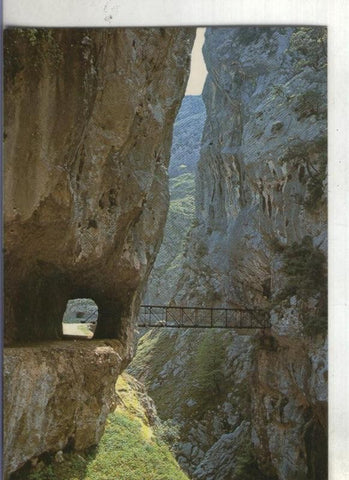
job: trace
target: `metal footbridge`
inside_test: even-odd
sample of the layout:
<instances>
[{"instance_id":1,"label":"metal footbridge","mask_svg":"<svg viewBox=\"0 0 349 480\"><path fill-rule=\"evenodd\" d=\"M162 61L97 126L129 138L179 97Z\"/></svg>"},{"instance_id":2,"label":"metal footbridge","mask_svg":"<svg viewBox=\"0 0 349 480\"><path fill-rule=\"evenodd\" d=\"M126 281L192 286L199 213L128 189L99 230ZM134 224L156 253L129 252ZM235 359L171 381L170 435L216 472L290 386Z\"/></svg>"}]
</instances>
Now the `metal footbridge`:
<instances>
[{"instance_id":1,"label":"metal footbridge","mask_svg":"<svg viewBox=\"0 0 349 480\"><path fill-rule=\"evenodd\" d=\"M199 307L177 306L149 305L141 305L137 320L137 326L141 328L214 328L243 330L250 329L265 329L270 328L269 314L265 310L244 308L221 308Z\"/></svg>"}]
</instances>

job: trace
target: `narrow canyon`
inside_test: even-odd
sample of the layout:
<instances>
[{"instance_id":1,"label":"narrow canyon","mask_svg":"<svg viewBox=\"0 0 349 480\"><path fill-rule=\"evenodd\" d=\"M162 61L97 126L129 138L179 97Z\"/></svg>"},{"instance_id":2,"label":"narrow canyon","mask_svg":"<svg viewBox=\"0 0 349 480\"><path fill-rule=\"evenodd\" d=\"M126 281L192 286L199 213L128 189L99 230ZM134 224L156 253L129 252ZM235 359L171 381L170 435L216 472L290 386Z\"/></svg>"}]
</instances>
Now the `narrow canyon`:
<instances>
[{"instance_id":1,"label":"narrow canyon","mask_svg":"<svg viewBox=\"0 0 349 480\"><path fill-rule=\"evenodd\" d=\"M202 95L185 94L196 28L56 29L7 29L4 36L4 185L5 333L4 366L4 479L27 478L16 475L71 452L82 455L100 443L112 423L110 412L129 415L128 420L142 419L145 438L152 439L151 428L170 445L174 458L168 460L174 473L134 474L133 479L253 480L327 480L327 28L320 27L207 27L203 52L208 74ZM264 311L271 328L241 333L233 329L138 329L137 318L141 304L236 308ZM61 323L69 299L92 299L98 308L93 340L64 337ZM87 473L78 477L67 474L45 478L100 480Z\"/></svg>"}]
</instances>

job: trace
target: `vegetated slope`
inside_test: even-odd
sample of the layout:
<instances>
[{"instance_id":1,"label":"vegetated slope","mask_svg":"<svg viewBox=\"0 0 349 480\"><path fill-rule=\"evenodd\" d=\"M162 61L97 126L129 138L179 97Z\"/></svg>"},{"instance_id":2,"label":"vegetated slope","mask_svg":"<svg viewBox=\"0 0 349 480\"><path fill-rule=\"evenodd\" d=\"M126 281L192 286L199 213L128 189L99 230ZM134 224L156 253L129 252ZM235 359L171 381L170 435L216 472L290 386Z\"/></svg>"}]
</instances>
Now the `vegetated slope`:
<instances>
[{"instance_id":1,"label":"vegetated slope","mask_svg":"<svg viewBox=\"0 0 349 480\"><path fill-rule=\"evenodd\" d=\"M55 458L47 456L39 461L31 471L23 471L13 476L14 480L26 479L31 480L104 480L108 479L127 480L184 480L188 478L181 470L164 439L171 434L170 430L158 420L153 402L145 393L143 386L129 375L123 374L119 377L116 387L118 406L108 417L105 430L98 446L85 453L60 452Z\"/></svg>"},{"instance_id":2,"label":"vegetated slope","mask_svg":"<svg viewBox=\"0 0 349 480\"><path fill-rule=\"evenodd\" d=\"M208 74L203 96L206 105L207 115L196 182L196 224L190 233L186 248L186 258L175 299L179 303L257 307L263 307L270 311L271 330L252 337L221 333L202 356L200 344L209 345L213 332L204 333L153 331L143 338L131 369L136 376L143 379L159 406L159 413L165 418L173 416L181 427L181 437L177 451L179 461L194 479L207 480L253 479L260 478L287 480L299 479L322 480L327 479L327 280L326 261L327 243L326 184L327 146L326 101L326 29L314 27L281 28L259 27L207 28L204 52ZM193 391L200 391L200 383L212 377L211 369L218 371L223 394L217 396L212 386L197 396ZM210 352L226 338L227 343L220 346L224 359L211 365L203 377L195 359L201 358L202 366L212 361ZM206 395L209 403L203 405Z\"/></svg>"},{"instance_id":3,"label":"vegetated slope","mask_svg":"<svg viewBox=\"0 0 349 480\"><path fill-rule=\"evenodd\" d=\"M170 204L162 244L147 285L147 290L143 302L154 304L168 304L175 291L175 287L178 281L184 259L183 254L185 246L186 236L194 219L195 205L195 172L200 150L202 131L206 115L204 105L201 96L185 96L175 121L169 171Z\"/></svg>"},{"instance_id":4,"label":"vegetated slope","mask_svg":"<svg viewBox=\"0 0 349 480\"><path fill-rule=\"evenodd\" d=\"M252 384L255 380L254 361L258 347L248 336L238 337L234 331L220 330L188 330L181 332L168 329L152 329L142 337L137 348L137 353L127 370L145 383L148 392L155 402L161 419L174 421L179 428L179 439L175 446L176 455L179 462L191 478L205 479L256 478L262 480L266 478L259 468L254 456L252 443L249 433L251 421L251 396ZM238 474L255 476L239 477Z\"/></svg>"},{"instance_id":5,"label":"vegetated slope","mask_svg":"<svg viewBox=\"0 0 349 480\"><path fill-rule=\"evenodd\" d=\"M174 294L181 270L181 267L184 259L183 255L185 247L186 234L188 233L194 218L195 205L194 200L195 182L193 173L185 173L170 180L170 202L166 225L165 226L163 242L148 281L147 288L143 303L152 304L166 305Z\"/></svg>"}]
</instances>

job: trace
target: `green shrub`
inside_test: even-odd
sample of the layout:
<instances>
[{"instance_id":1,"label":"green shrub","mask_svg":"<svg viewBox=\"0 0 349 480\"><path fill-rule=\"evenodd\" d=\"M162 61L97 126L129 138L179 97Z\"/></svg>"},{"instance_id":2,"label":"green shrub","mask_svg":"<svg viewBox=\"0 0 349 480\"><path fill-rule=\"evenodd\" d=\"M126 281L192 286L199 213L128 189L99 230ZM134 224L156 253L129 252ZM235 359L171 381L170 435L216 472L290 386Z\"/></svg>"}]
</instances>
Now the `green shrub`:
<instances>
[{"instance_id":1,"label":"green shrub","mask_svg":"<svg viewBox=\"0 0 349 480\"><path fill-rule=\"evenodd\" d=\"M305 198L300 198L300 203L302 203L309 212L313 212L323 207L325 192L324 183L326 179L327 171L327 137L323 136L316 140L311 142L300 142L289 146L279 160L280 165L287 164L288 170L299 170L300 183L305 183L307 188L307 193Z\"/></svg>"},{"instance_id":2,"label":"green shrub","mask_svg":"<svg viewBox=\"0 0 349 480\"><path fill-rule=\"evenodd\" d=\"M324 161L320 164L316 174L312 175L307 183L307 187L308 193L305 199L304 204L308 211L313 211L323 204L324 196L325 192L324 183L326 179L327 175L327 162Z\"/></svg>"},{"instance_id":3,"label":"green shrub","mask_svg":"<svg viewBox=\"0 0 349 480\"><path fill-rule=\"evenodd\" d=\"M326 279L326 257L320 249L313 246L312 239L310 236L305 236L300 244L295 242L290 246L287 246L283 252L283 257L284 263L283 272L288 276L287 293L289 296L296 295L301 298L307 298L327 288Z\"/></svg>"},{"instance_id":4,"label":"green shrub","mask_svg":"<svg viewBox=\"0 0 349 480\"><path fill-rule=\"evenodd\" d=\"M254 455L251 447L240 453L236 460L236 467L234 471L234 479L239 480L273 480L277 478L274 476L271 477L270 475L266 476L259 468L257 461Z\"/></svg>"},{"instance_id":5,"label":"green shrub","mask_svg":"<svg viewBox=\"0 0 349 480\"><path fill-rule=\"evenodd\" d=\"M154 427L154 429L156 436L159 441L164 443L168 445L171 450L174 444L178 442L180 438L180 428L172 419L168 419L161 422Z\"/></svg>"},{"instance_id":6,"label":"green shrub","mask_svg":"<svg viewBox=\"0 0 349 480\"><path fill-rule=\"evenodd\" d=\"M265 334L261 333L263 334L256 335L252 338L252 342L257 350L263 350L267 351L276 352L278 349L278 343L275 337L269 334Z\"/></svg>"},{"instance_id":7,"label":"green shrub","mask_svg":"<svg viewBox=\"0 0 349 480\"><path fill-rule=\"evenodd\" d=\"M212 401L217 402L217 398L224 393L224 383L225 346L221 332L209 331L202 338L197 350L194 362L195 364L195 384L193 388L193 398L202 406L209 407Z\"/></svg>"},{"instance_id":8,"label":"green shrub","mask_svg":"<svg viewBox=\"0 0 349 480\"><path fill-rule=\"evenodd\" d=\"M304 318L303 321L304 328L304 332L309 336L320 334L323 334L327 332L328 324L328 320L327 315L320 315L318 316L309 316Z\"/></svg>"},{"instance_id":9,"label":"green shrub","mask_svg":"<svg viewBox=\"0 0 349 480\"><path fill-rule=\"evenodd\" d=\"M286 276L287 280L286 285L277 296L275 300L278 303L291 297L295 296L301 300L304 307L301 311L301 317L306 335L312 335L320 333L325 333L327 328L327 258L323 252L318 248L313 246L312 238L306 235L300 243L294 243L290 246L285 246L281 254L284 264L282 269ZM310 297L317 297L318 301L315 309L315 313L310 315L305 305Z\"/></svg>"},{"instance_id":10,"label":"green shrub","mask_svg":"<svg viewBox=\"0 0 349 480\"><path fill-rule=\"evenodd\" d=\"M208 248L206 244L202 241L201 241L197 243L196 250L196 254L197 252L198 257L202 257L208 254Z\"/></svg>"},{"instance_id":11,"label":"green shrub","mask_svg":"<svg viewBox=\"0 0 349 480\"><path fill-rule=\"evenodd\" d=\"M28 479L31 480L58 480L58 477L56 476L53 468L52 465L45 466L42 470L36 471L29 475Z\"/></svg>"},{"instance_id":12,"label":"green shrub","mask_svg":"<svg viewBox=\"0 0 349 480\"><path fill-rule=\"evenodd\" d=\"M309 90L304 93L299 95L294 109L297 114L298 112L298 120L309 117L314 115L318 118L323 116L326 112L326 101L323 97L320 92L313 90Z\"/></svg>"},{"instance_id":13,"label":"green shrub","mask_svg":"<svg viewBox=\"0 0 349 480\"><path fill-rule=\"evenodd\" d=\"M269 41L274 33L274 29L267 27L240 27L239 31L238 40L240 44L246 46L259 40L263 33L268 41Z\"/></svg>"},{"instance_id":14,"label":"green shrub","mask_svg":"<svg viewBox=\"0 0 349 480\"><path fill-rule=\"evenodd\" d=\"M247 28L242 28L240 29L238 39L239 39L239 43L245 46L255 41L259 38L259 31L254 27L245 27Z\"/></svg>"},{"instance_id":15,"label":"green shrub","mask_svg":"<svg viewBox=\"0 0 349 480\"><path fill-rule=\"evenodd\" d=\"M296 71L302 71L307 66L318 70L327 66L327 29L324 27L296 27L290 39L289 54L299 56L297 57L304 56L300 58L296 64Z\"/></svg>"},{"instance_id":16,"label":"green shrub","mask_svg":"<svg viewBox=\"0 0 349 480\"><path fill-rule=\"evenodd\" d=\"M271 250L272 251L276 254L282 254L287 246L279 241L276 237L272 237L269 242L269 246Z\"/></svg>"},{"instance_id":17,"label":"green shrub","mask_svg":"<svg viewBox=\"0 0 349 480\"><path fill-rule=\"evenodd\" d=\"M313 157L319 158L320 161L327 161L327 136L324 135L315 140L307 142L300 142L289 145L286 150L283 154L279 159L279 163L282 165L286 164L290 167L297 167L303 164L309 169L313 168L311 164L311 161Z\"/></svg>"}]
</instances>

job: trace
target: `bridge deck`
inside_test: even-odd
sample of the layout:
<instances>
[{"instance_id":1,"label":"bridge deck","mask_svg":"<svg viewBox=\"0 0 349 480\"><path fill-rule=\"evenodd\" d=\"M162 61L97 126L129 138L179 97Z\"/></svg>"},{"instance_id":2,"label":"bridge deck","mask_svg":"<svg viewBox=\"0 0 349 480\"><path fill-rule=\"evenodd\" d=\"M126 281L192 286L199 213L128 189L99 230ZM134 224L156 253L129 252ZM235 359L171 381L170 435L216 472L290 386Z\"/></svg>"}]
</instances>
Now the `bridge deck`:
<instances>
[{"instance_id":1,"label":"bridge deck","mask_svg":"<svg viewBox=\"0 0 349 480\"><path fill-rule=\"evenodd\" d=\"M270 328L269 315L264 311L256 309L224 308L194 307L174 306L142 305L138 316L137 327L158 328L162 327L173 328L218 328L241 329L263 329Z\"/></svg>"}]
</instances>

